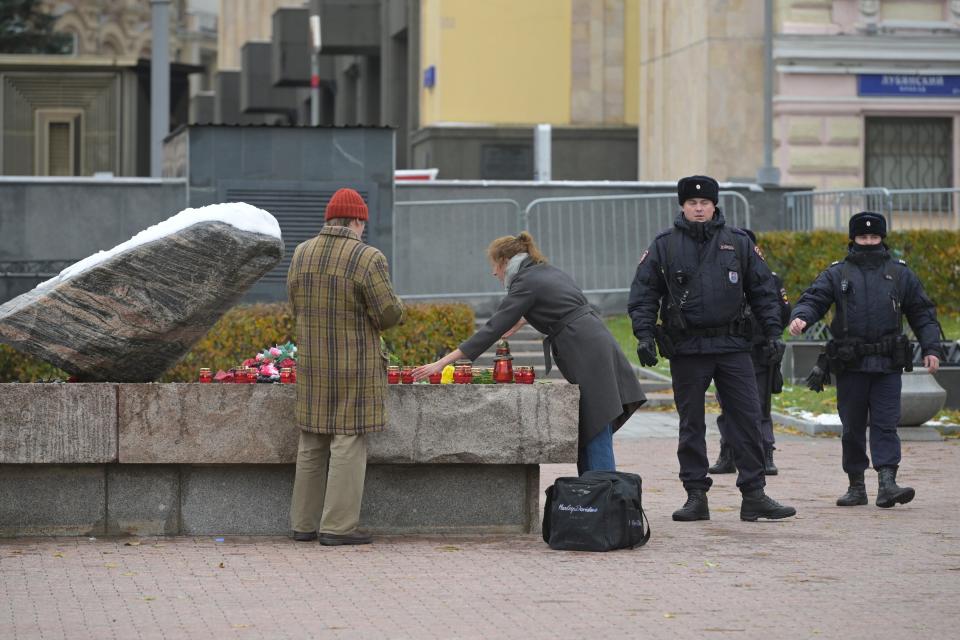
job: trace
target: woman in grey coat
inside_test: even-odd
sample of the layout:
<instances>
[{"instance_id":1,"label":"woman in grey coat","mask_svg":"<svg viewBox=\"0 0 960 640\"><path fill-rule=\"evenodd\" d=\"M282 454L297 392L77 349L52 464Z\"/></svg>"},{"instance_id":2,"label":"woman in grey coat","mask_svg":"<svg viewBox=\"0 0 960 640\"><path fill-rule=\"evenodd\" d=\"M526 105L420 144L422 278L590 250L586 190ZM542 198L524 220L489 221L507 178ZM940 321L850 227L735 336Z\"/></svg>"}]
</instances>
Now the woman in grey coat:
<instances>
[{"instance_id":1,"label":"woman in grey coat","mask_svg":"<svg viewBox=\"0 0 960 640\"><path fill-rule=\"evenodd\" d=\"M634 372L617 343L594 308L589 305L582 291L568 274L548 264L529 233L522 232L517 236L504 236L493 241L486 251L495 275L503 284L508 293L486 324L455 350L437 361L414 369L414 378L419 380L462 358L474 360L501 338L510 336L527 322L545 336L544 349L547 372L551 367L551 355L566 380L580 386L578 471L615 469L612 435L646 399Z\"/></svg>"}]
</instances>

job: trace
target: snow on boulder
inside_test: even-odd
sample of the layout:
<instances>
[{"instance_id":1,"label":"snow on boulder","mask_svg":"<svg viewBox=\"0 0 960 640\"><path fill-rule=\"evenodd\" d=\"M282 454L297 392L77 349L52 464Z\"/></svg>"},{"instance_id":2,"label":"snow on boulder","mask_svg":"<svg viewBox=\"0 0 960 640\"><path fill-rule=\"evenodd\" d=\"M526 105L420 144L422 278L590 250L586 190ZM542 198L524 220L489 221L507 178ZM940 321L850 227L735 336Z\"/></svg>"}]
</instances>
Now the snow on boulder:
<instances>
[{"instance_id":1,"label":"snow on boulder","mask_svg":"<svg viewBox=\"0 0 960 640\"><path fill-rule=\"evenodd\" d=\"M27 354L46 360L83 381L151 382L179 360L250 287L280 261L284 252L278 223L270 213L244 203L223 203L184 211L148 229L108 251L102 251L68 267L58 275L0 307L0 340Z\"/></svg>"}]
</instances>

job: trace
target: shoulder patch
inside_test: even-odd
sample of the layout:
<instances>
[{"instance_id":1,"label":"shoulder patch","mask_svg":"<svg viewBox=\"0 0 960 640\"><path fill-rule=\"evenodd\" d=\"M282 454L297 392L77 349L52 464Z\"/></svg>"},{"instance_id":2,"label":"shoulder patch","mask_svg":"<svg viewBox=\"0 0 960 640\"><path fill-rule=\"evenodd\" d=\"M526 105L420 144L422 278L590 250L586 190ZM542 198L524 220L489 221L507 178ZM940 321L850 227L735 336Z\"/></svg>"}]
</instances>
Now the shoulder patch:
<instances>
[{"instance_id":1,"label":"shoulder patch","mask_svg":"<svg viewBox=\"0 0 960 640\"><path fill-rule=\"evenodd\" d=\"M765 262L765 258L762 251L758 245L754 245L753 249L756 254L761 260Z\"/></svg>"},{"instance_id":2,"label":"shoulder patch","mask_svg":"<svg viewBox=\"0 0 960 640\"><path fill-rule=\"evenodd\" d=\"M735 247L733 245L729 244L721 243L719 246L719 250L722 250L735 251Z\"/></svg>"},{"instance_id":3,"label":"shoulder patch","mask_svg":"<svg viewBox=\"0 0 960 640\"><path fill-rule=\"evenodd\" d=\"M639 260L638 265L643 264L643 263L648 256L649 254L649 249L644 251Z\"/></svg>"}]
</instances>

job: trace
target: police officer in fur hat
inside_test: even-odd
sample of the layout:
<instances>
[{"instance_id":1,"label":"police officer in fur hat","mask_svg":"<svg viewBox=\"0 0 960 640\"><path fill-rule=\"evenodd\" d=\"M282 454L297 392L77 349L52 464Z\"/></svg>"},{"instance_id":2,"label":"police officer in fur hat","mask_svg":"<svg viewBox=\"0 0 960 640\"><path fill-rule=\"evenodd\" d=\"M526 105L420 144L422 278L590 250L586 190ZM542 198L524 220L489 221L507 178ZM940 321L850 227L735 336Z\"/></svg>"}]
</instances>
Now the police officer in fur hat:
<instances>
[{"instance_id":1,"label":"police officer in fur hat","mask_svg":"<svg viewBox=\"0 0 960 640\"><path fill-rule=\"evenodd\" d=\"M704 395L712 379L724 400L724 410L730 419L729 439L739 473L737 484L742 493L741 520L778 519L795 515L795 509L782 505L766 495L760 424L760 406L751 358L750 322L746 315L748 306L757 317L757 323L772 350L782 352L780 313L771 275L761 253L743 230L728 227L718 206L719 184L708 176L691 176L678 181L678 197L681 209L671 228L660 233L641 257L633 280L628 305L641 364L648 367L657 363L655 341L662 356L670 360L674 395L680 418L678 451L680 478L687 493L686 503L672 515L676 521L709 520L707 492L711 486L705 440Z\"/></svg>"},{"instance_id":2,"label":"police officer in fur hat","mask_svg":"<svg viewBox=\"0 0 960 640\"><path fill-rule=\"evenodd\" d=\"M875 505L885 508L910 502L915 496L914 488L897 486L896 478L902 452L897 428L900 412L901 371L912 370L912 348L902 329L904 316L921 344L924 366L932 373L938 369L942 354L939 338L941 334L934 304L926 294L917 276L903 261L891 258L885 241L887 225L884 216L873 212L860 212L849 220L849 249L845 259L831 264L800 297L792 314L790 333L796 336L824 316L832 305L836 305L831 331L833 336L807 383L813 390L821 391L831 371L836 377L838 411L842 422L842 465L849 478L848 491L836 501L838 506L866 505L868 501L863 473L871 465L865 448L868 420L870 429L870 456L880 482Z\"/></svg>"}]
</instances>

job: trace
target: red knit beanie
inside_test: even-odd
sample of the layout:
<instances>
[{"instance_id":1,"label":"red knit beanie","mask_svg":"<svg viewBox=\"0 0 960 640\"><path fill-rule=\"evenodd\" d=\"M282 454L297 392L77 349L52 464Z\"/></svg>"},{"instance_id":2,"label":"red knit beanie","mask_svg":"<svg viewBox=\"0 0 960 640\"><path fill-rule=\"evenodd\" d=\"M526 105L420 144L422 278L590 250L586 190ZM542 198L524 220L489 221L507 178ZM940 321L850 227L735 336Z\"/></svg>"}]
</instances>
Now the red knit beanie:
<instances>
[{"instance_id":1,"label":"red knit beanie","mask_svg":"<svg viewBox=\"0 0 960 640\"><path fill-rule=\"evenodd\" d=\"M365 221L368 220L368 208L362 197L356 190L348 188L341 188L333 195L327 204L325 212L325 220L340 218L353 218Z\"/></svg>"}]
</instances>

